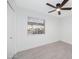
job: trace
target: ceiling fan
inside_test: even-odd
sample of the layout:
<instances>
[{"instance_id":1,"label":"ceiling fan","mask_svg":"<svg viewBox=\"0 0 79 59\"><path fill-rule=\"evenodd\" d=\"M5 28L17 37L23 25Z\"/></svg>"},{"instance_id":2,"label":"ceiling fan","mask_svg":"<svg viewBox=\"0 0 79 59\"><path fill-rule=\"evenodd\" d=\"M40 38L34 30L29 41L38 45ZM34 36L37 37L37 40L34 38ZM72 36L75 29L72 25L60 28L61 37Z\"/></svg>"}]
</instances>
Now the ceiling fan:
<instances>
[{"instance_id":1,"label":"ceiling fan","mask_svg":"<svg viewBox=\"0 0 79 59\"><path fill-rule=\"evenodd\" d=\"M55 8L55 10L52 10L47 13L50 13L56 11L58 12L58 15L61 15L61 12L59 11L64 10L71 10L73 8L71 7L64 7L63 9L63 6L70 0L64 0L61 4L59 3L55 4L57 5L55 6L49 3L47 3L45 4L51 7Z\"/></svg>"}]
</instances>

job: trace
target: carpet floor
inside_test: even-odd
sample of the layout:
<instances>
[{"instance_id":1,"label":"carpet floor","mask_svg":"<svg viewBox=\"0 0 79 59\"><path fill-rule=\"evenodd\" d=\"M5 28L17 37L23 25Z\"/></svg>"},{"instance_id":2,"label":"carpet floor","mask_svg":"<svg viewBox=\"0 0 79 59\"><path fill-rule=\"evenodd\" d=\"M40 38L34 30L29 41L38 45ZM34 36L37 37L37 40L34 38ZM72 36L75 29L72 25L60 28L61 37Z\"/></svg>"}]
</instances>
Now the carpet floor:
<instances>
[{"instance_id":1,"label":"carpet floor","mask_svg":"<svg viewBox=\"0 0 79 59\"><path fill-rule=\"evenodd\" d=\"M14 54L13 59L72 59L72 45L64 42L62 41L59 41L49 44L38 47L32 49L26 50L19 52L15 55Z\"/></svg>"}]
</instances>

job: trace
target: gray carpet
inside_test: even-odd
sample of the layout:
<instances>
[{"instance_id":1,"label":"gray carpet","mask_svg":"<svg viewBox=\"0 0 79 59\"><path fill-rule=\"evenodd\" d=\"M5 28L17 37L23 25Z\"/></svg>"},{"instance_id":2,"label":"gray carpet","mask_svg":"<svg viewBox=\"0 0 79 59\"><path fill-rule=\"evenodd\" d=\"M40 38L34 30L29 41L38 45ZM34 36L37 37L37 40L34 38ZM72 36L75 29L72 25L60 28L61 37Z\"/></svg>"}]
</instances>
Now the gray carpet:
<instances>
[{"instance_id":1,"label":"gray carpet","mask_svg":"<svg viewBox=\"0 0 79 59\"><path fill-rule=\"evenodd\" d=\"M72 59L72 45L61 41L59 41L49 44L38 47L31 49L22 51L17 53L13 58L14 59Z\"/></svg>"}]
</instances>

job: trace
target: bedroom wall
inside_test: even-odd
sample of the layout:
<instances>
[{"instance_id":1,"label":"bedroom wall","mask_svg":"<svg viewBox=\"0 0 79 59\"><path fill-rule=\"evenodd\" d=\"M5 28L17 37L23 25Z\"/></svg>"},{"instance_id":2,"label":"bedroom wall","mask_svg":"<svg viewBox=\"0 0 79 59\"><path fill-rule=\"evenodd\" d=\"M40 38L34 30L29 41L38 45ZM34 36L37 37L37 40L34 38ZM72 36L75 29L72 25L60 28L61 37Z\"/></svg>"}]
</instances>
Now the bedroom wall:
<instances>
[{"instance_id":1,"label":"bedroom wall","mask_svg":"<svg viewBox=\"0 0 79 59\"><path fill-rule=\"evenodd\" d=\"M16 23L17 28L16 26L17 30L16 33L17 31L16 35L17 33L17 39L16 37L17 43L16 47L17 45L16 49L17 51L26 50L27 49L36 47L42 45L53 42L57 41L59 38L59 29L58 31L59 27L59 20L55 17L48 15L43 14L39 12L34 11L26 9L22 9L22 8L18 10L17 11L16 15L17 13L16 17L17 15L17 20L16 18L17 22L16 21L17 25ZM45 34L39 35L41 34L37 35L39 34L33 35L28 35L27 32L27 16L29 16L41 18L45 19Z\"/></svg>"},{"instance_id":2,"label":"bedroom wall","mask_svg":"<svg viewBox=\"0 0 79 59\"><path fill-rule=\"evenodd\" d=\"M60 26L61 24L60 28L60 32L61 36L60 35L61 38L60 39L71 44L72 44L72 16L68 16L64 18L62 17L60 21Z\"/></svg>"}]
</instances>

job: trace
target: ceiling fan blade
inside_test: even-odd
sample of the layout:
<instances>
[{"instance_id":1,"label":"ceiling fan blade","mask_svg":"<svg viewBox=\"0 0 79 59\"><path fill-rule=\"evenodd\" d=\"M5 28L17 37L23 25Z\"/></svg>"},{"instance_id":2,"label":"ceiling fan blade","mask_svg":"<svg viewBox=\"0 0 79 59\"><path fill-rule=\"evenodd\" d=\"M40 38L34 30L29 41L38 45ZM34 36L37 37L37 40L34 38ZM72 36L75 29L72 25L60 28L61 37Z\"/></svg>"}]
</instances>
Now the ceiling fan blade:
<instances>
[{"instance_id":1,"label":"ceiling fan blade","mask_svg":"<svg viewBox=\"0 0 79 59\"><path fill-rule=\"evenodd\" d=\"M62 12L58 11L58 15L61 15L61 13Z\"/></svg>"},{"instance_id":2,"label":"ceiling fan blade","mask_svg":"<svg viewBox=\"0 0 79 59\"><path fill-rule=\"evenodd\" d=\"M64 6L69 0L65 0L60 4L60 8Z\"/></svg>"},{"instance_id":3,"label":"ceiling fan blade","mask_svg":"<svg viewBox=\"0 0 79 59\"><path fill-rule=\"evenodd\" d=\"M47 12L50 13L55 11L57 10L53 10L51 11Z\"/></svg>"},{"instance_id":4,"label":"ceiling fan blade","mask_svg":"<svg viewBox=\"0 0 79 59\"><path fill-rule=\"evenodd\" d=\"M55 6L48 3L45 4L51 7L56 8Z\"/></svg>"},{"instance_id":5,"label":"ceiling fan blade","mask_svg":"<svg viewBox=\"0 0 79 59\"><path fill-rule=\"evenodd\" d=\"M72 8L73 7L70 7L66 8L61 8L61 10L71 10Z\"/></svg>"}]
</instances>

